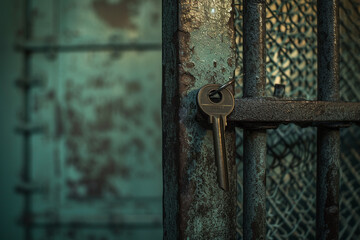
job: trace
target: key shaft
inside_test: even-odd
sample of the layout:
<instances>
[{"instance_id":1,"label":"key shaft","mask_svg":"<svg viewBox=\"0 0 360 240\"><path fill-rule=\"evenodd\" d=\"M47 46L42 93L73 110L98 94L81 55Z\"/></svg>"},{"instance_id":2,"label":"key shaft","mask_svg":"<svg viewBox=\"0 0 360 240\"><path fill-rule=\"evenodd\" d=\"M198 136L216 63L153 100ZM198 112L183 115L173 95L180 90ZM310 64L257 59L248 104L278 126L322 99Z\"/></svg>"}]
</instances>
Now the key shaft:
<instances>
[{"instance_id":1,"label":"key shaft","mask_svg":"<svg viewBox=\"0 0 360 240\"><path fill-rule=\"evenodd\" d=\"M217 169L217 178L220 189L221 188L226 191L230 190L229 189L228 171L227 164L226 151L224 133L225 126L223 120L223 118L219 116L212 116L212 124L214 141L215 157L215 161Z\"/></svg>"}]
</instances>

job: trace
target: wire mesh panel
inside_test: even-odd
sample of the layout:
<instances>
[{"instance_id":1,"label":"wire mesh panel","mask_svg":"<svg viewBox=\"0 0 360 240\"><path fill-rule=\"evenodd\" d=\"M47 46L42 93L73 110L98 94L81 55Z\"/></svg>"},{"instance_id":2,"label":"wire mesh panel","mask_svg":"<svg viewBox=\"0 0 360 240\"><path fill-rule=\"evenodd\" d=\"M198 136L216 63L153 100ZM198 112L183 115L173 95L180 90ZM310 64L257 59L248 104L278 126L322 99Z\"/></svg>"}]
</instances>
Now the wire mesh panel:
<instances>
[{"instance_id":1,"label":"wire mesh panel","mask_svg":"<svg viewBox=\"0 0 360 240\"><path fill-rule=\"evenodd\" d=\"M316 199L316 128L304 128L294 125L283 125L275 130L268 130L267 151L267 235L267 239L315 239ZM312 100L316 100L317 84L317 30L316 1L301 0L301 1L285 0L287 1L267 1L266 16L267 79L266 96L273 96L274 84L285 84L285 97ZM360 148L360 129L355 126L342 130L340 213L340 239L359 239L360 212L358 204L360 200L359 186L360 182ZM341 96L344 101L360 101L360 87L357 83L360 78L359 54L360 44L360 2L355 0L341 0L340 4L341 72ZM243 17L243 0L235 0L235 7L236 42L238 47L237 69L236 74L237 79L236 92L237 97L241 97L242 91ZM243 210L242 206L243 196L243 173L242 130L237 129L238 191L238 202L237 225L238 238L242 239Z\"/></svg>"},{"instance_id":2,"label":"wire mesh panel","mask_svg":"<svg viewBox=\"0 0 360 240\"><path fill-rule=\"evenodd\" d=\"M360 235L360 210L359 206L360 200L360 135L360 131L359 127L354 126L342 130L341 135L342 139L341 146L341 163L340 214L340 239L358 239ZM340 47L340 80L341 96L342 100L356 102L360 102L360 62L360 1L354 0L342 0L340 3Z\"/></svg>"}]
</instances>

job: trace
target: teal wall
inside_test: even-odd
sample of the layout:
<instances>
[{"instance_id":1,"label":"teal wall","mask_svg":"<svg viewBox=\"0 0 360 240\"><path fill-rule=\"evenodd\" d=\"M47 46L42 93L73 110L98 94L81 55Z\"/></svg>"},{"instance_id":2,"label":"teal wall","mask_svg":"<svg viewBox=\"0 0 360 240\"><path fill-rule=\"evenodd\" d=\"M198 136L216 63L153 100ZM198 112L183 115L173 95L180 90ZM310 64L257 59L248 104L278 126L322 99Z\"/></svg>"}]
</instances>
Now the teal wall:
<instances>
[{"instance_id":1,"label":"teal wall","mask_svg":"<svg viewBox=\"0 0 360 240\"><path fill-rule=\"evenodd\" d=\"M161 122L160 118L161 78L161 2L157 0L83 0L79 1L61 0L32 0L30 6L31 40L24 43L24 30L23 1L6 0L0 2L1 30L1 92L0 96L1 116L0 154L1 158L1 224L0 239L24 239L24 228L29 228L33 239L160 239L162 234ZM21 89L16 87L15 81L23 76L23 56L21 51L15 52L14 45L20 42L29 47L60 46L67 51L50 50L33 52L30 57L30 80L36 80L41 83L29 90L28 109L31 121L24 125L25 106ZM32 182L25 183L20 179L23 165L23 136L14 129L25 125L39 127L40 131L31 135L28 170ZM29 189L33 192L29 209L32 213L29 224L19 225L24 206L23 196L15 188ZM121 51L110 49L94 50L89 46L105 46L109 44L133 47Z\"/></svg>"}]
</instances>

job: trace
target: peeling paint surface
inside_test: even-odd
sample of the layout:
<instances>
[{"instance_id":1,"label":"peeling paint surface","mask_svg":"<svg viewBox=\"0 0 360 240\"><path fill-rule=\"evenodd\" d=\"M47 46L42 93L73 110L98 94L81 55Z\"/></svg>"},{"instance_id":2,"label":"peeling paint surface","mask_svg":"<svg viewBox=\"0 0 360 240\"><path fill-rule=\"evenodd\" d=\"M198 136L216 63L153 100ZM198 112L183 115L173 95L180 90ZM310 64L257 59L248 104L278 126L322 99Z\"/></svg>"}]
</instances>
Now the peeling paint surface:
<instances>
[{"instance_id":1,"label":"peeling paint surface","mask_svg":"<svg viewBox=\"0 0 360 240\"><path fill-rule=\"evenodd\" d=\"M226 239L231 238L231 229L234 219L230 210L234 207L227 204L233 204L230 193L235 191L234 186L229 187L233 190L228 194L220 190L216 181L216 171L211 131L205 131L198 125L194 121L197 110L195 103L198 89L207 83L223 83L233 76L234 68L227 63L228 58L234 58L234 51L232 47L233 35L232 26L227 25L232 17L231 12L231 3L227 1L185 1L181 3L180 16L180 50L180 59L181 67L179 71L180 83L184 76L192 75L195 81L184 89L179 90L184 97L180 100L180 113L187 112L180 115L180 127L182 134L180 138L188 152L180 157L180 183L184 182L185 194L180 196L180 202L184 203L183 216L180 223L180 227L184 238L205 239ZM227 143L229 159L233 159L231 151L232 139L227 137ZM189 63L195 63L194 67L188 68ZM234 163L230 164L230 169L234 169ZM213 62L217 63L215 68ZM209 199L210 195L214 200ZM206 161L204 163L198 161ZM234 177L230 175L230 179Z\"/></svg>"},{"instance_id":2,"label":"peeling paint surface","mask_svg":"<svg viewBox=\"0 0 360 240\"><path fill-rule=\"evenodd\" d=\"M179 2L179 6L174 5L171 1L164 1L163 22L171 22L170 26L164 25L163 46L163 73L164 77L163 88L163 107L164 151L163 155L164 181L171 181L173 185L164 184L164 209L165 213L164 226L164 239L233 239L235 235L235 200L236 193L235 176L234 146L235 142L233 129L229 128L226 134L226 145L229 163L230 192L225 192L218 188L215 165L212 132L199 124L195 119L197 114L196 97L198 90L207 83L225 83L233 76L235 59L233 21L231 1L189 1L185 0ZM171 135L174 130L179 135ZM172 51L178 52L175 57ZM174 175L177 171L178 175Z\"/></svg>"}]
</instances>

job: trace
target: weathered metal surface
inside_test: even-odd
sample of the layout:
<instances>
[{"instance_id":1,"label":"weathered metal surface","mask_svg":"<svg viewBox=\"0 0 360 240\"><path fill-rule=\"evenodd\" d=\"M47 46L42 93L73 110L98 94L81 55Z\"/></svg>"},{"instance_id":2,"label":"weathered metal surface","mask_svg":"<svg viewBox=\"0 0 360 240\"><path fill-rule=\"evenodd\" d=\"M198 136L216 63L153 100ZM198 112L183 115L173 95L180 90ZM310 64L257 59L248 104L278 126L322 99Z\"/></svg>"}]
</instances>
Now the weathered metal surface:
<instances>
[{"instance_id":1,"label":"weathered metal surface","mask_svg":"<svg viewBox=\"0 0 360 240\"><path fill-rule=\"evenodd\" d=\"M84 0L80 1L62 0L49 1L47 0L33 0L31 6L30 13L32 18L33 34L31 41L34 43L55 44L55 43L63 45L72 44L105 44L128 43L161 43L161 0Z\"/></svg>"},{"instance_id":2,"label":"weathered metal surface","mask_svg":"<svg viewBox=\"0 0 360 240\"><path fill-rule=\"evenodd\" d=\"M91 0L78 2L68 1L47 1L39 0L28 2L29 23L33 28L32 37L18 41L25 44L20 50L30 54L28 67L32 72L21 78L31 81L38 80L42 83L35 88L25 84L23 89L32 89L25 103L31 116L31 124L42 127L40 134L31 137L31 152L24 151L25 157L34 160L23 168L32 175L31 184L21 185L24 192L37 191L32 193L32 201L24 206L32 208L32 212L27 211L24 215L25 226L38 239L145 239L159 239L162 233L161 214L161 126L160 105L161 87L160 18L161 14L160 1L101 1ZM119 9L130 14L118 15Z\"/></svg>"},{"instance_id":3,"label":"weathered metal surface","mask_svg":"<svg viewBox=\"0 0 360 240\"><path fill-rule=\"evenodd\" d=\"M360 123L360 103L348 102L311 101L291 100L281 100L274 98L246 98L244 99L236 99L234 111L228 117L228 121L232 121L236 123L237 126L249 127L254 126L275 126L282 124L296 123L302 126L336 125L356 123Z\"/></svg>"},{"instance_id":4,"label":"weathered metal surface","mask_svg":"<svg viewBox=\"0 0 360 240\"><path fill-rule=\"evenodd\" d=\"M266 130L245 130L243 134L244 140L244 149L243 153L244 163L244 173L243 177L244 187L244 207L243 220L244 240L257 239L265 239L266 229L266 223L265 219L266 213L266 209L265 205L266 201L266 176L265 172L266 166ZM259 97L263 97L265 93L266 78L265 71L266 58L265 51L265 36L266 32L265 19L265 0L244 0L244 48L243 63L244 75L243 96L248 98Z\"/></svg>"},{"instance_id":5,"label":"weathered metal surface","mask_svg":"<svg viewBox=\"0 0 360 240\"><path fill-rule=\"evenodd\" d=\"M318 128L317 143L317 149L318 153L317 160L317 177L316 226L316 230L317 239L339 239L339 178L340 142L339 129L334 129ZM339 101L340 97L339 72L339 53L340 49L339 34L339 0L319 0L317 3L318 29L318 100L329 101Z\"/></svg>"},{"instance_id":6,"label":"weathered metal surface","mask_svg":"<svg viewBox=\"0 0 360 240\"><path fill-rule=\"evenodd\" d=\"M230 192L225 192L219 188L216 179L216 169L215 165L212 132L206 129L194 120L197 112L196 97L198 90L207 83L225 83L233 74L235 66L235 56L232 5L231 0L213 1L193 1L187 0L175 1L163 0L163 7L163 131L163 162L164 190L163 194L164 216L164 239L235 239L236 175L234 156L234 128L229 128L225 135L227 152L230 184Z\"/></svg>"},{"instance_id":7,"label":"weathered metal surface","mask_svg":"<svg viewBox=\"0 0 360 240\"><path fill-rule=\"evenodd\" d=\"M46 55L35 55L32 67L35 73L42 74L45 79L49 79L43 89L33 90L33 113L36 121L45 125L45 133L34 137L34 145L33 158L37 160L34 164L35 180L44 186L45 191L37 197L33 205L36 210L38 222L59 222L65 224L76 222L105 225L123 218L125 223L129 216L136 216L140 220L147 219L147 223L151 225L157 223L157 233L148 237L157 239L161 230L161 142L160 99L161 79L160 52L148 52L140 54L136 52L123 52L121 57L113 58L110 53L75 53L59 54L57 62L48 62ZM61 67L61 76L57 78L56 71L59 63ZM52 201L41 201L46 196ZM96 69L100 65L105 72ZM120 65L125 71L119 72ZM79 227L79 232L87 230ZM120 230L122 225L120 221L118 225Z\"/></svg>"}]
</instances>

